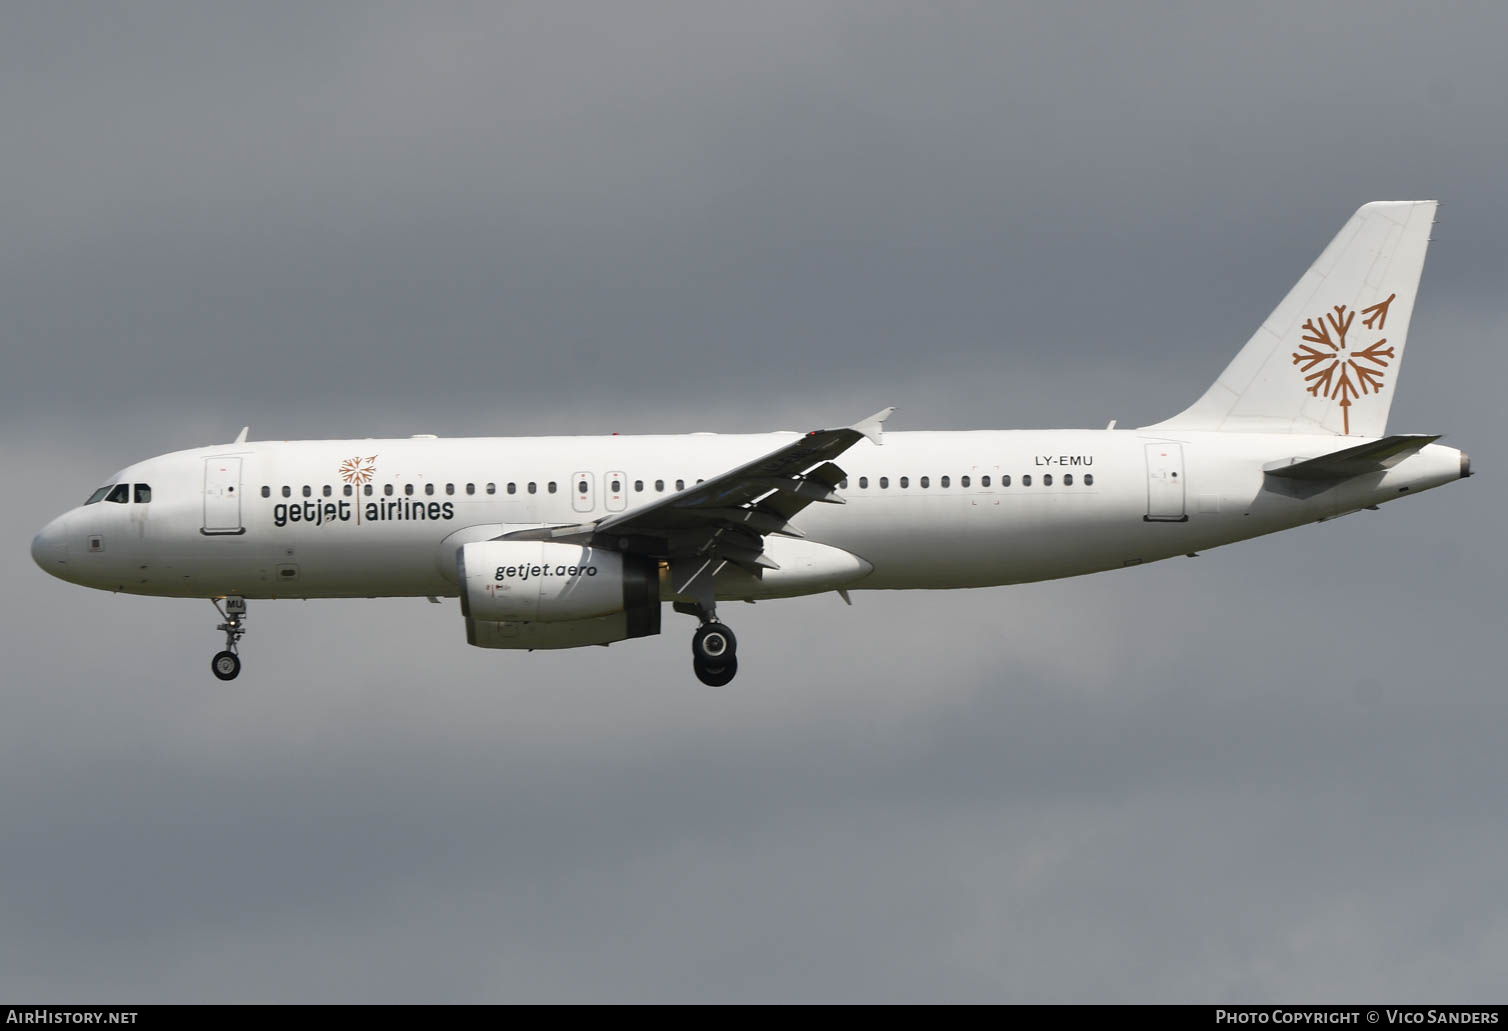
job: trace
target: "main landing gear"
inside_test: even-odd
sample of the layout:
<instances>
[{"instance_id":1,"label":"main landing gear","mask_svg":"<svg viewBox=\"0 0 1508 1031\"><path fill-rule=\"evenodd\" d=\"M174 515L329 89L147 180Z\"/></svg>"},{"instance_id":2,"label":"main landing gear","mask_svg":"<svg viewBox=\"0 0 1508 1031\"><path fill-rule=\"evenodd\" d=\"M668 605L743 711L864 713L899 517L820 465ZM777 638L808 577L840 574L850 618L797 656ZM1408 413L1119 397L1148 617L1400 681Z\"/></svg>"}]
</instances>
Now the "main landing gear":
<instances>
[{"instance_id":1,"label":"main landing gear","mask_svg":"<svg viewBox=\"0 0 1508 1031\"><path fill-rule=\"evenodd\" d=\"M238 641L246 631L246 602L244 598L232 596L223 599L223 608L220 600L210 599L224 621L216 629L226 633L226 649L216 653L211 662L211 670L220 681L230 681L237 677L241 669L241 661L238 655Z\"/></svg>"},{"instance_id":2,"label":"main landing gear","mask_svg":"<svg viewBox=\"0 0 1508 1031\"><path fill-rule=\"evenodd\" d=\"M697 616L701 624L694 634L692 640L693 669L697 677L703 684L714 687L724 687L734 679L738 668L736 655L737 641L731 629L717 619L715 602L710 596L698 601L675 601L673 607L677 612Z\"/></svg>"},{"instance_id":3,"label":"main landing gear","mask_svg":"<svg viewBox=\"0 0 1508 1031\"><path fill-rule=\"evenodd\" d=\"M699 680L708 686L721 687L731 682L737 673L738 665L736 655L737 641L731 629L713 617L708 617L694 634L692 640L693 668Z\"/></svg>"}]
</instances>

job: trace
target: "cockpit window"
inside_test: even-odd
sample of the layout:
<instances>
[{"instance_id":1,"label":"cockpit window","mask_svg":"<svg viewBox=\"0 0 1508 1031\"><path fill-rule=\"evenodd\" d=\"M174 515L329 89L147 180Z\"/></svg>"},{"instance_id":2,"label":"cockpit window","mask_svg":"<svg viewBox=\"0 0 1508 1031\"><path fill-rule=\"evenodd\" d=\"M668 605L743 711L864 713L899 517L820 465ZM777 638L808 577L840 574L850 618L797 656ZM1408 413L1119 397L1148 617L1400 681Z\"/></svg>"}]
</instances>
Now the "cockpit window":
<instances>
[{"instance_id":1,"label":"cockpit window","mask_svg":"<svg viewBox=\"0 0 1508 1031\"><path fill-rule=\"evenodd\" d=\"M111 489L112 485L106 485L97 489L88 499L84 504L91 505L100 502Z\"/></svg>"},{"instance_id":2,"label":"cockpit window","mask_svg":"<svg viewBox=\"0 0 1508 1031\"><path fill-rule=\"evenodd\" d=\"M148 503L151 501L152 491L150 485L140 483L134 484L134 499L136 503Z\"/></svg>"},{"instance_id":3,"label":"cockpit window","mask_svg":"<svg viewBox=\"0 0 1508 1031\"><path fill-rule=\"evenodd\" d=\"M105 500L109 502L125 504L129 501L130 491L130 485L125 483L121 483L114 486L107 495Z\"/></svg>"}]
</instances>

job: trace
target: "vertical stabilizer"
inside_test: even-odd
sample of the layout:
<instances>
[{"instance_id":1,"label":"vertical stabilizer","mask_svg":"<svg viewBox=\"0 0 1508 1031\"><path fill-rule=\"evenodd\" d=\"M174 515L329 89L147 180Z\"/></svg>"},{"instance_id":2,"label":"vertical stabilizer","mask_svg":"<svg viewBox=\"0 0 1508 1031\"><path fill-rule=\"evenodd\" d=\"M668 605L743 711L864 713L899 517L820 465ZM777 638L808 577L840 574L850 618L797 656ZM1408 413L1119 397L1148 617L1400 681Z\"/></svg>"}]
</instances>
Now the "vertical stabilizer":
<instances>
[{"instance_id":1,"label":"vertical stabilizer","mask_svg":"<svg viewBox=\"0 0 1508 1031\"><path fill-rule=\"evenodd\" d=\"M1201 399L1181 414L1146 429L1354 435L1374 437L1383 435L1396 386L1437 201L1372 202L1360 207Z\"/></svg>"}]
</instances>

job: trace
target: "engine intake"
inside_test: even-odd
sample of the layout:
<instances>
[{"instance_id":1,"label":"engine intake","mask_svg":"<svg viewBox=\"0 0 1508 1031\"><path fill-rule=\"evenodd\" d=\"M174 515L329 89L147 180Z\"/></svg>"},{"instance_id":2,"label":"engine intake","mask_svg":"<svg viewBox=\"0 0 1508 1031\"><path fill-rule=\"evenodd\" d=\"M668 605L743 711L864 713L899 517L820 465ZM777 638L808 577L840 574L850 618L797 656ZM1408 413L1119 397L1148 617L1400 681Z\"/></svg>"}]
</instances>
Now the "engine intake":
<instances>
[{"instance_id":1,"label":"engine intake","mask_svg":"<svg viewBox=\"0 0 1508 1031\"><path fill-rule=\"evenodd\" d=\"M579 643L598 643L659 634L661 612L658 567L654 560L593 547L544 541L484 541L466 544L457 551L461 601L471 643L493 647L557 647L570 645L525 642L583 639ZM529 631L497 624L565 624L578 623L579 634L566 625Z\"/></svg>"}]
</instances>

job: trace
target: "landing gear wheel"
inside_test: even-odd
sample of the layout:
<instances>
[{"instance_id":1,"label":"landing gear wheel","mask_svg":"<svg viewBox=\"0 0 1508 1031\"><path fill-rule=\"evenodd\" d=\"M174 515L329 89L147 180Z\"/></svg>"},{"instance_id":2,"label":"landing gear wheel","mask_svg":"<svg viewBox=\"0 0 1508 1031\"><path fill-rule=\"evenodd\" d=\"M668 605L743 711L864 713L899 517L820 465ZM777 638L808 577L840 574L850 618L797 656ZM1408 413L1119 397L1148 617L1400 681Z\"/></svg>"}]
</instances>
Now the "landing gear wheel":
<instances>
[{"instance_id":1,"label":"landing gear wheel","mask_svg":"<svg viewBox=\"0 0 1508 1031\"><path fill-rule=\"evenodd\" d=\"M237 646L240 639L246 632L246 601L238 595L210 599L223 621L216 628L225 633L225 649L215 654L211 663L212 672L220 681L230 681L237 677L241 669Z\"/></svg>"},{"instance_id":2,"label":"landing gear wheel","mask_svg":"<svg viewBox=\"0 0 1508 1031\"><path fill-rule=\"evenodd\" d=\"M712 666L722 666L732 661L736 670L735 658L737 647L736 638L731 630L725 624L715 621L710 621L702 624L694 634L692 642L692 651L695 662Z\"/></svg>"},{"instance_id":3,"label":"landing gear wheel","mask_svg":"<svg viewBox=\"0 0 1508 1031\"><path fill-rule=\"evenodd\" d=\"M230 681L237 677L241 669L241 661L236 653L229 651L220 651L213 657L211 665L212 671L217 678L223 681Z\"/></svg>"},{"instance_id":4,"label":"landing gear wheel","mask_svg":"<svg viewBox=\"0 0 1508 1031\"><path fill-rule=\"evenodd\" d=\"M709 664L700 659L694 660L694 669L697 677L704 684L711 687L723 687L730 683L737 673L738 665L736 657L729 657L714 664Z\"/></svg>"}]
</instances>

